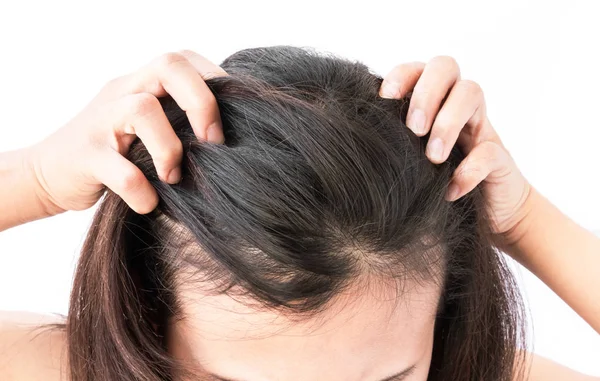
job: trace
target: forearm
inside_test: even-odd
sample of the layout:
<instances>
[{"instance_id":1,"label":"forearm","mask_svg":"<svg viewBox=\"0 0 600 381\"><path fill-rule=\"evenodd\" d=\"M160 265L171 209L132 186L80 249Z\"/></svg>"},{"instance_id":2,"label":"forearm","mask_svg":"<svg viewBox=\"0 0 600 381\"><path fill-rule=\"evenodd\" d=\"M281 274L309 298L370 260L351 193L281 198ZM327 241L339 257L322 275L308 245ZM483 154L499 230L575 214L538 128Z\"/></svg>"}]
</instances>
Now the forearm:
<instances>
[{"instance_id":1,"label":"forearm","mask_svg":"<svg viewBox=\"0 0 600 381\"><path fill-rule=\"evenodd\" d=\"M577 224L563 213L537 190L533 189L527 206L530 211L520 225L521 234L519 239L506 249L507 252L544 282L596 330L600 334L600 239L590 232Z\"/></svg>"},{"instance_id":2,"label":"forearm","mask_svg":"<svg viewBox=\"0 0 600 381\"><path fill-rule=\"evenodd\" d=\"M560 364L549 359L532 353L526 353L526 364L525 368L528 375L524 380L529 381L600 381L600 377L589 376L568 367ZM518 353L520 357L523 353Z\"/></svg>"},{"instance_id":3,"label":"forearm","mask_svg":"<svg viewBox=\"0 0 600 381\"><path fill-rule=\"evenodd\" d=\"M28 164L26 158L27 148L22 150L0 153L0 231L31 221L53 215L61 212L56 208L52 208L44 199L34 171Z\"/></svg>"}]
</instances>

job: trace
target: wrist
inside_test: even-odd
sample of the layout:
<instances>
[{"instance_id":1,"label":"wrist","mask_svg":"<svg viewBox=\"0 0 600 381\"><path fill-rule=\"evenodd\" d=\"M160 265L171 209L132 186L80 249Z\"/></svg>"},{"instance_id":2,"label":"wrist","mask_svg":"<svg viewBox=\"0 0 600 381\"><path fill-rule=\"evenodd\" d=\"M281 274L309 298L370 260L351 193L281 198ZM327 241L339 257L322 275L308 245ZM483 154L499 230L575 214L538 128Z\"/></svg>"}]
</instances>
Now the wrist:
<instances>
[{"instance_id":1,"label":"wrist","mask_svg":"<svg viewBox=\"0 0 600 381\"><path fill-rule=\"evenodd\" d=\"M520 262L524 259L524 255L523 250L526 245L526 241L532 236L541 216L547 208L548 200L530 184L525 200L520 208L518 222L509 230L502 235L500 249L512 257Z\"/></svg>"},{"instance_id":2,"label":"wrist","mask_svg":"<svg viewBox=\"0 0 600 381\"><path fill-rule=\"evenodd\" d=\"M38 144L20 150L22 170L26 175L28 186L31 189L40 210L42 218L49 217L65 212L53 199L42 170L42 162L39 156L40 145Z\"/></svg>"},{"instance_id":3,"label":"wrist","mask_svg":"<svg viewBox=\"0 0 600 381\"><path fill-rule=\"evenodd\" d=\"M27 159L27 148L22 150L0 153L0 191L0 231L37 219L51 215L52 209L47 206L43 201L38 185L28 164Z\"/></svg>"}]
</instances>

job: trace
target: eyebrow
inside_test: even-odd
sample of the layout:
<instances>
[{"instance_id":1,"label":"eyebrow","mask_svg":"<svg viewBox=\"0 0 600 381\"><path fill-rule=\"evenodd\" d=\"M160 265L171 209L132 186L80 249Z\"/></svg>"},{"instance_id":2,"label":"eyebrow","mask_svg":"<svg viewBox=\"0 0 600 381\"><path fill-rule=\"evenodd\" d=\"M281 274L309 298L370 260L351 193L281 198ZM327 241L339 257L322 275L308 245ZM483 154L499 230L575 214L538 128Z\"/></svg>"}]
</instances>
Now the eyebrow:
<instances>
[{"instance_id":1,"label":"eyebrow","mask_svg":"<svg viewBox=\"0 0 600 381\"><path fill-rule=\"evenodd\" d=\"M379 380L377 381L401 381L411 374L412 374L416 367L416 365L411 366L395 374ZM219 381L246 381L248 380L235 379L227 378L213 373L209 373L209 376L215 377L214 378Z\"/></svg>"}]
</instances>

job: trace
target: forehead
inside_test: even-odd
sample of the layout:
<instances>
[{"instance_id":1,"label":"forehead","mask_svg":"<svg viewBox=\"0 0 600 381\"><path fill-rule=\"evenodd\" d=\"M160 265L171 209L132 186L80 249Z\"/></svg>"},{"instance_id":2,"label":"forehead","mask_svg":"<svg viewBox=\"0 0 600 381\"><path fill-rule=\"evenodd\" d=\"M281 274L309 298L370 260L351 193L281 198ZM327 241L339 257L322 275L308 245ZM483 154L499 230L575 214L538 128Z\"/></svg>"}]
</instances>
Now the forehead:
<instances>
[{"instance_id":1,"label":"forehead","mask_svg":"<svg viewBox=\"0 0 600 381\"><path fill-rule=\"evenodd\" d=\"M297 375L297 379L358 380L372 380L428 359L431 353L435 318L441 288L433 282L417 282L406 280L399 294L395 285L381 283L363 283L350 287L333 300L323 311L313 317L298 321L280 312L261 309L247 305L247 300L226 295L205 295L191 287L182 289L179 294L183 314L182 319L172 323L170 331L170 348L176 356L198 364L205 370L245 380L289 380L289 374ZM327 377L323 372L333 372Z\"/></svg>"}]
</instances>

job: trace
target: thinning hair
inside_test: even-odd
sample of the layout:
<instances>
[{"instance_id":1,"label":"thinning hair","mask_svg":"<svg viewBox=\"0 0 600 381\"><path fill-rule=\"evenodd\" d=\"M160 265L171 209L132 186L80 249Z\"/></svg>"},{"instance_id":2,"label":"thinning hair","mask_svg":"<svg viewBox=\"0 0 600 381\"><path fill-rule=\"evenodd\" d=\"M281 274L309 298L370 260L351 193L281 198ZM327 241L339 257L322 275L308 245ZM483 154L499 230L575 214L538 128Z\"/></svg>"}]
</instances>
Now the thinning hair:
<instances>
[{"instance_id":1,"label":"thinning hair","mask_svg":"<svg viewBox=\"0 0 600 381\"><path fill-rule=\"evenodd\" d=\"M185 269L195 269L197 287L209 285L214 293L226 293L241 290L266 308L281 310L292 316L304 317L325 309L328 302L361 275L369 274L371 279L395 279L399 285L409 276L438 282L443 290L436 322L430 381L514 381L519 361L516 348L524 344L523 307L516 284L501 252L495 247L484 196L479 186L454 203L444 200L447 183L464 156L456 146L443 164L432 164L424 154L429 135L418 137L404 125L411 94L398 101L377 96L383 78L371 73L364 64L306 49L282 46L241 50L220 64L230 75L205 81L218 102L226 142L221 145L197 140L185 114L170 97L160 99L171 125L183 143L182 182L172 186L159 180L149 153L139 139L134 142L127 157L140 168L156 188L160 199L157 209L146 215L135 214L118 195L108 191L100 204L83 247L75 275L67 324L70 378L75 381L110 380L171 381L178 365L166 348L166 322L181 312L177 295L178 275Z\"/></svg>"}]
</instances>

